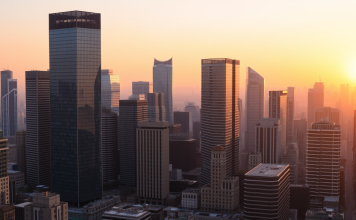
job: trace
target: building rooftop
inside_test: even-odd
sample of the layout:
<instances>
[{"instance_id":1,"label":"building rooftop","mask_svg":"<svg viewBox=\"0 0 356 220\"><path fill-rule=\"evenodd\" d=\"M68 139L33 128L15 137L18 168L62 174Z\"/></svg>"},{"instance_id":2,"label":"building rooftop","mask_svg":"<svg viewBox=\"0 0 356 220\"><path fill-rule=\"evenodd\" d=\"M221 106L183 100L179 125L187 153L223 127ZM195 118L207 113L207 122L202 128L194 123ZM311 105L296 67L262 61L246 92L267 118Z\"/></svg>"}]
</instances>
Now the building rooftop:
<instances>
[{"instance_id":1,"label":"building rooftop","mask_svg":"<svg viewBox=\"0 0 356 220\"><path fill-rule=\"evenodd\" d=\"M224 151L224 147L220 145L216 145L218 146L214 146L212 149L212 151Z\"/></svg>"},{"instance_id":2,"label":"building rooftop","mask_svg":"<svg viewBox=\"0 0 356 220\"><path fill-rule=\"evenodd\" d=\"M240 214L229 214L217 213L201 212L197 212L193 215L204 216L216 218L233 219L239 219Z\"/></svg>"},{"instance_id":3,"label":"building rooftop","mask_svg":"<svg viewBox=\"0 0 356 220\"><path fill-rule=\"evenodd\" d=\"M33 204L32 202L26 202L22 203L15 205L15 207L24 208L25 206Z\"/></svg>"},{"instance_id":4,"label":"building rooftop","mask_svg":"<svg viewBox=\"0 0 356 220\"><path fill-rule=\"evenodd\" d=\"M201 191L201 189L199 188L188 188L185 190L181 192L184 193L196 193Z\"/></svg>"},{"instance_id":5,"label":"building rooftop","mask_svg":"<svg viewBox=\"0 0 356 220\"><path fill-rule=\"evenodd\" d=\"M330 202L339 202L339 197L337 196L325 196L324 199L324 203L325 201Z\"/></svg>"},{"instance_id":6,"label":"building rooftop","mask_svg":"<svg viewBox=\"0 0 356 220\"><path fill-rule=\"evenodd\" d=\"M244 175L249 176L259 176L264 177L262 176L272 177L276 177L280 175L283 171L289 167L289 165L288 164L284 165L278 164L269 164L263 163L261 164L260 164Z\"/></svg>"},{"instance_id":7,"label":"building rooftop","mask_svg":"<svg viewBox=\"0 0 356 220\"><path fill-rule=\"evenodd\" d=\"M103 197L102 199L91 202L83 207L83 208L90 207L91 207L105 203L115 198L119 198L121 196L105 196L107 197Z\"/></svg>"},{"instance_id":8,"label":"building rooftop","mask_svg":"<svg viewBox=\"0 0 356 220\"><path fill-rule=\"evenodd\" d=\"M105 216L119 216L133 218L138 218L144 215L149 214L149 212L148 211L140 210L137 208L133 208L121 209L118 207L113 207L111 210L107 211L103 214L103 218Z\"/></svg>"},{"instance_id":9,"label":"building rooftop","mask_svg":"<svg viewBox=\"0 0 356 220\"><path fill-rule=\"evenodd\" d=\"M172 60L173 58L170 59L165 61L161 61L156 59L154 59L154 65L163 64L168 65L172 65L173 60L172 62Z\"/></svg>"},{"instance_id":10,"label":"building rooftop","mask_svg":"<svg viewBox=\"0 0 356 220\"><path fill-rule=\"evenodd\" d=\"M14 174L20 174L23 172L19 171L8 169L7 171L9 175Z\"/></svg>"}]
</instances>

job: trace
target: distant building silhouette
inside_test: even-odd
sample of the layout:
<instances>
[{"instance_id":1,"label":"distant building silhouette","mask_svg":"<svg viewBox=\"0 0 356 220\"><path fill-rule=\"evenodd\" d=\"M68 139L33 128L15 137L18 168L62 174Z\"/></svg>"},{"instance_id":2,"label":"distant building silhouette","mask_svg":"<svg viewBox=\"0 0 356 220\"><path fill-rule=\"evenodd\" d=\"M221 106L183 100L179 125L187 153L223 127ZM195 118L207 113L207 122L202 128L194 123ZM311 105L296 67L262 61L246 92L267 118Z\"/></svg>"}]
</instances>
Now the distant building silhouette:
<instances>
[{"instance_id":1,"label":"distant building silhouette","mask_svg":"<svg viewBox=\"0 0 356 220\"><path fill-rule=\"evenodd\" d=\"M18 124L17 122L18 118L17 109L17 79L12 79L8 78L6 87L7 89L6 93L1 97L2 120L2 126L5 138L6 137L14 137L18 128ZM6 74L4 75L8 75L10 74Z\"/></svg>"},{"instance_id":2,"label":"distant building silhouette","mask_svg":"<svg viewBox=\"0 0 356 220\"><path fill-rule=\"evenodd\" d=\"M314 85L314 87L309 89L308 92L308 128L310 128L312 124L312 123L317 122L315 119L315 111L320 108L323 108L324 106L324 84L321 82L316 82Z\"/></svg>"},{"instance_id":3,"label":"distant building silhouette","mask_svg":"<svg viewBox=\"0 0 356 220\"><path fill-rule=\"evenodd\" d=\"M174 124L181 124L182 128L182 133L184 133L188 134L189 138L193 138L193 126L192 113L190 112L185 112L175 111L174 114Z\"/></svg>"},{"instance_id":4,"label":"distant building silhouette","mask_svg":"<svg viewBox=\"0 0 356 220\"><path fill-rule=\"evenodd\" d=\"M324 108L320 108L315 111L315 121L318 122L322 120L324 118L328 118L329 121L334 123L337 125L341 125L341 114L339 109L335 108L327 107L322 107Z\"/></svg>"},{"instance_id":5,"label":"distant building silhouette","mask_svg":"<svg viewBox=\"0 0 356 220\"><path fill-rule=\"evenodd\" d=\"M287 116L286 125L286 145L287 145L293 141L293 132L294 114L295 103L294 100L294 92L295 88L293 87L288 87L287 90L287 113L286 118Z\"/></svg>"},{"instance_id":6,"label":"distant building silhouette","mask_svg":"<svg viewBox=\"0 0 356 220\"><path fill-rule=\"evenodd\" d=\"M119 111L120 89L120 80L118 75L115 75L111 69L103 69L105 70L101 70L101 82L102 102L102 109L106 109L118 113Z\"/></svg>"},{"instance_id":7,"label":"distant building silhouette","mask_svg":"<svg viewBox=\"0 0 356 220\"><path fill-rule=\"evenodd\" d=\"M287 136L287 91L269 91L269 118L275 118L280 120L281 130L281 142L282 152L284 153L286 152Z\"/></svg>"},{"instance_id":8,"label":"distant building silhouette","mask_svg":"<svg viewBox=\"0 0 356 220\"><path fill-rule=\"evenodd\" d=\"M164 104L166 111L166 121L167 121L171 124L173 124L174 120L173 119L173 107L172 82L173 72L172 67L173 63L172 62L172 58L166 61L161 61L154 59L153 74L153 92L156 93L164 93L164 100L165 100Z\"/></svg>"},{"instance_id":9,"label":"distant building silhouette","mask_svg":"<svg viewBox=\"0 0 356 220\"><path fill-rule=\"evenodd\" d=\"M185 111L187 112L191 112L192 116L193 123L194 122L200 122L200 107L194 104L194 102L188 102L186 106L185 107Z\"/></svg>"},{"instance_id":10,"label":"distant building silhouette","mask_svg":"<svg viewBox=\"0 0 356 220\"><path fill-rule=\"evenodd\" d=\"M157 121L166 121L166 110L164 104L164 94L162 93L149 93L147 94L148 106L148 119L153 119Z\"/></svg>"},{"instance_id":11,"label":"distant building silhouette","mask_svg":"<svg viewBox=\"0 0 356 220\"><path fill-rule=\"evenodd\" d=\"M138 95L142 94L145 95L145 99L147 99L148 92L149 93L153 93L153 86L152 82L140 81L135 81L137 82L132 82L132 95Z\"/></svg>"}]
</instances>

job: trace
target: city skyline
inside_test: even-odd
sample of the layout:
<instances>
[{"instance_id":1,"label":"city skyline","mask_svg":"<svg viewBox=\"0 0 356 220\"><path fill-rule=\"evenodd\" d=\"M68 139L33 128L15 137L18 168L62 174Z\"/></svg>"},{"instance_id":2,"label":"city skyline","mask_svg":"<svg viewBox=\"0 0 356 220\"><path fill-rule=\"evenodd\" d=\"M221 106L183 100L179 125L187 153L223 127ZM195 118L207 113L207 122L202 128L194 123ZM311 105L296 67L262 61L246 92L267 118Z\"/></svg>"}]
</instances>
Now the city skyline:
<instances>
[{"instance_id":1,"label":"city skyline","mask_svg":"<svg viewBox=\"0 0 356 220\"><path fill-rule=\"evenodd\" d=\"M150 4L142 1L137 4L112 1L107 1L105 5L93 2L87 5L82 5L78 2L70 2L70 8L67 1L56 4L36 1L30 4L23 1L25 7L16 9L26 20L21 19L9 9L1 14L0 18L9 21L2 24L3 28L10 30L12 34L3 35L0 43L3 53L0 54L0 69L11 69L19 84L19 102L24 99L25 71L34 69L45 70L49 68L47 36L47 17L49 13L78 9L98 12L103 15L102 41L103 69L110 68L120 76L123 98L127 98L131 93L131 82L139 80L152 81L152 59L165 60L173 57L175 61L173 79L173 100L177 102L192 101L199 103L200 99L200 59L220 57L235 58L241 60L241 68L244 69L249 66L263 74L266 81L265 88L276 90L284 89L279 85L310 88L315 81L319 81L319 75L325 84L339 84L348 81L355 86L356 65L354 61L356 45L351 36L345 33L355 21L351 10L356 3L335 4L331 2L303 1L296 3L277 1L268 4L262 1L240 2L230 1L220 2L212 1L204 2L203 7L200 1L190 3L187 9L185 2L168 2L154 1ZM219 41L223 36L218 34L206 35L211 25L221 32L227 40ZM17 6L13 2L1 2L0 7L10 9ZM144 20L140 20L137 16L127 13L131 12L146 15ZM242 98L246 87L242 84L240 89ZM328 18L333 12L338 12L339 16ZM242 71L241 82L245 81L246 75ZM22 30L27 33L26 38L21 37ZM254 11L254 17L248 16L250 10ZM140 65L136 65L137 56L140 57ZM318 6L318 17L313 9ZM211 16L216 10L219 16ZM39 2L42 7L35 7ZM233 7L237 12L231 13ZM37 23L35 27L29 24ZM235 24L241 24L232 29ZM229 44L230 39L235 43ZM192 80L185 80L188 76ZM206 47L209 42L209 51ZM162 20L162 16L168 18ZM183 33L189 33L186 37ZM178 95L177 90L181 91Z\"/></svg>"}]
</instances>

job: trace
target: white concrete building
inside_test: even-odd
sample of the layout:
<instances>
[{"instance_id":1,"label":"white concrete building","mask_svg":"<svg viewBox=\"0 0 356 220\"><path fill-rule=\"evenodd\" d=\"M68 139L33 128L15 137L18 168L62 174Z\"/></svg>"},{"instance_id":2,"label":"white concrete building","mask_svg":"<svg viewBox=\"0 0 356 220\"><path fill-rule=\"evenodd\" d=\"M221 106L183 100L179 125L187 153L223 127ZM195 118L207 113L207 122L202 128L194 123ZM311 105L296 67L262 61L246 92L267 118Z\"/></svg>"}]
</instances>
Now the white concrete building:
<instances>
[{"instance_id":1,"label":"white concrete building","mask_svg":"<svg viewBox=\"0 0 356 220\"><path fill-rule=\"evenodd\" d=\"M188 188L182 192L182 198L181 202L182 208L192 210L196 210L200 208L201 196L201 192L200 188Z\"/></svg>"}]
</instances>

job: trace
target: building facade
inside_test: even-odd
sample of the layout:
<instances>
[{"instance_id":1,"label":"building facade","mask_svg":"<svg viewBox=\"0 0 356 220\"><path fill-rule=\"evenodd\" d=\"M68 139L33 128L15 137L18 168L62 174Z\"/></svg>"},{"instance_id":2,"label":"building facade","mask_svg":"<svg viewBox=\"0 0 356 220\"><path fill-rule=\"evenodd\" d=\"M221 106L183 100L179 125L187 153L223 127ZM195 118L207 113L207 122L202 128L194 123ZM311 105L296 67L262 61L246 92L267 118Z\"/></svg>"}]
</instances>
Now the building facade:
<instances>
[{"instance_id":1,"label":"building facade","mask_svg":"<svg viewBox=\"0 0 356 220\"><path fill-rule=\"evenodd\" d=\"M248 166L248 170L251 170L262 162L261 152L255 152L257 153L252 152L250 154L249 152Z\"/></svg>"},{"instance_id":2,"label":"building facade","mask_svg":"<svg viewBox=\"0 0 356 220\"><path fill-rule=\"evenodd\" d=\"M141 203L147 203L159 205L165 205L165 201L169 195L169 132L168 128L169 124L167 121L150 121L144 121L138 122L136 138L136 155L137 177L137 195L140 199Z\"/></svg>"},{"instance_id":3,"label":"building facade","mask_svg":"<svg viewBox=\"0 0 356 220\"><path fill-rule=\"evenodd\" d=\"M290 183L293 184L298 184L299 175L299 154L298 145L295 143L289 143L288 145L286 154L282 156L281 160L281 164L289 164L290 170Z\"/></svg>"},{"instance_id":4,"label":"building facade","mask_svg":"<svg viewBox=\"0 0 356 220\"><path fill-rule=\"evenodd\" d=\"M341 125L341 117L340 110L335 108L328 107L324 107L322 108L316 109L315 114L315 122L319 122L320 121L324 118L328 118L329 121L334 123L337 125Z\"/></svg>"},{"instance_id":5,"label":"building facade","mask_svg":"<svg viewBox=\"0 0 356 220\"><path fill-rule=\"evenodd\" d=\"M316 82L313 87L308 90L308 121L307 119L308 124L308 128L310 128L312 124L312 123L316 122L315 119L315 111L320 108L323 108L324 106L324 84L321 82Z\"/></svg>"},{"instance_id":6,"label":"building facade","mask_svg":"<svg viewBox=\"0 0 356 220\"><path fill-rule=\"evenodd\" d=\"M12 79L13 77L13 72L10 70L5 70L1 71L1 101L3 96L4 97L8 92L8 79ZM2 115L4 115L3 110L2 108L1 111L1 127L3 123Z\"/></svg>"},{"instance_id":7,"label":"building facade","mask_svg":"<svg viewBox=\"0 0 356 220\"><path fill-rule=\"evenodd\" d=\"M50 143L51 139L50 118L50 76L48 71L26 71L26 146L27 178L27 184L31 187L35 187L38 185L42 185L51 186L51 152Z\"/></svg>"},{"instance_id":8,"label":"building facade","mask_svg":"<svg viewBox=\"0 0 356 220\"><path fill-rule=\"evenodd\" d=\"M244 203L244 219L248 220L269 219L278 220L285 219L289 219L289 211L290 205L289 196L290 192L289 173L289 165L266 164L262 163L245 174Z\"/></svg>"},{"instance_id":9,"label":"building facade","mask_svg":"<svg viewBox=\"0 0 356 220\"><path fill-rule=\"evenodd\" d=\"M118 180L119 170L119 155L118 144L119 146L118 139L118 115L116 112L104 110L102 112L102 163L103 181L105 182L114 181Z\"/></svg>"},{"instance_id":10,"label":"building facade","mask_svg":"<svg viewBox=\"0 0 356 220\"><path fill-rule=\"evenodd\" d=\"M190 112L185 112L175 111L174 114L174 124L181 124L182 129L182 133L184 133L188 134L189 138L193 138L193 126L192 113Z\"/></svg>"},{"instance_id":11,"label":"building facade","mask_svg":"<svg viewBox=\"0 0 356 220\"><path fill-rule=\"evenodd\" d=\"M7 92L4 96L3 95L1 100L2 118L2 126L5 138L6 137L10 137L15 136L18 126L17 119L18 121L17 106L17 79L7 79Z\"/></svg>"},{"instance_id":12,"label":"building facade","mask_svg":"<svg viewBox=\"0 0 356 220\"><path fill-rule=\"evenodd\" d=\"M237 210L239 206L239 177L233 176L227 176L227 152L223 146L216 145L211 152L211 176L210 184L204 185L201 189L201 209L206 211L229 212L233 212Z\"/></svg>"},{"instance_id":13,"label":"building facade","mask_svg":"<svg viewBox=\"0 0 356 220\"><path fill-rule=\"evenodd\" d=\"M101 146L101 30L100 13L77 11L70 11L50 14L49 18L50 88L51 156L51 167L52 191L60 194L62 199L73 205L80 206L102 197L102 169Z\"/></svg>"},{"instance_id":14,"label":"building facade","mask_svg":"<svg viewBox=\"0 0 356 220\"><path fill-rule=\"evenodd\" d=\"M119 109L120 91L120 80L118 75L115 75L111 69L104 69L106 70L101 70L101 81L102 105L102 109L110 110L114 112L119 113Z\"/></svg>"},{"instance_id":15,"label":"building facade","mask_svg":"<svg viewBox=\"0 0 356 220\"><path fill-rule=\"evenodd\" d=\"M169 142L169 158L170 164L172 164L173 169L182 169L183 172L187 172L196 168L197 168L197 155L196 140L194 139L190 139L186 137L185 138L180 136L181 135L173 136L171 134Z\"/></svg>"},{"instance_id":16,"label":"building facade","mask_svg":"<svg viewBox=\"0 0 356 220\"><path fill-rule=\"evenodd\" d=\"M147 120L147 100L120 100L119 128L119 139L120 161L120 184L125 185L136 186L136 174L137 170L136 165L136 129L139 121Z\"/></svg>"},{"instance_id":17,"label":"building facade","mask_svg":"<svg viewBox=\"0 0 356 220\"><path fill-rule=\"evenodd\" d=\"M18 147L18 152L17 150L18 156L17 155L18 160L18 164L17 162L18 168L17 170L22 172L24 175L25 180L24 178L25 183L27 183L27 168L26 149L26 131L22 130L16 132L15 139L16 144Z\"/></svg>"},{"instance_id":18,"label":"building facade","mask_svg":"<svg viewBox=\"0 0 356 220\"><path fill-rule=\"evenodd\" d=\"M145 95L146 100L147 98L147 94L149 93L153 93L153 86L152 82L140 81L136 81L138 82L132 82L132 95L138 95L142 94Z\"/></svg>"},{"instance_id":19,"label":"building facade","mask_svg":"<svg viewBox=\"0 0 356 220\"><path fill-rule=\"evenodd\" d=\"M264 78L251 68L247 66L247 77L246 84L247 82L246 91L246 121L245 144L247 152L255 152L255 145L256 131L255 127L260 121L264 116Z\"/></svg>"},{"instance_id":20,"label":"building facade","mask_svg":"<svg viewBox=\"0 0 356 220\"><path fill-rule=\"evenodd\" d=\"M4 164L1 166L0 167L0 183L1 187L0 192L0 204L9 204L9 178L7 170L8 156L8 148L7 143L8 139L5 139L3 136L3 131L0 130L0 164Z\"/></svg>"},{"instance_id":21,"label":"building facade","mask_svg":"<svg viewBox=\"0 0 356 220\"><path fill-rule=\"evenodd\" d=\"M322 121L313 123L311 128L307 130L306 160L306 182L310 187L311 207L317 208L321 208L321 202L325 196L340 196L340 159L341 131L340 126L328 121L327 119L323 119Z\"/></svg>"},{"instance_id":22,"label":"building facade","mask_svg":"<svg viewBox=\"0 0 356 220\"><path fill-rule=\"evenodd\" d=\"M293 132L294 114L294 106L295 108L294 99L294 87L288 87L287 90L287 112L286 131L286 143L287 145L293 141Z\"/></svg>"},{"instance_id":23,"label":"building facade","mask_svg":"<svg viewBox=\"0 0 356 220\"><path fill-rule=\"evenodd\" d=\"M166 110L164 104L164 94L162 93L149 93L147 94L148 106L148 119L151 119L159 121L166 121Z\"/></svg>"},{"instance_id":24,"label":"building facade","mask_svg":"<svg viewBox=\"0 0 356 220\"><path fill-rule=\"evenodd\" d=\"M283 150L281 146L281 126L278 119L274 118L262 118L256 126L255 153L261 153L261 159L262 163L280 163L281 156L283 155Z\"/></svg>"},{"instance_id":25,"label":"building facade","mask_svg":"<svg viewBox=\"0 0 356 220\"><path fill-rule=\"evenodd\" d=\"M156 93L164 93L164 105L166 109L166 121L167 121L171 124L173 124L173 103L172 88L173 72L172 67L173 63L172 58L166 61L161 61L154 59L153 74L153 92Z\"/></svg>"},{"instance_id":26,"label":"building facade","mask_svg":"<svg viewBox=\"0 0 356 220\"><path fill-rule=\"evenodd\" d=\"M183 209L196 210L200 208L201 196L201 189L199 188L190 188L183 191L182 192L182 197L181 204Z\"/></svg>"},{"instance_id":27,"label":"building facade","mask_svg":"<svg viewBox=\"0 0 356 220\"><path fill-rule=\"evenodd\" d=\"M191 112L192 116L193 123L196 122L200 122L200 107L193 102L188 102L186 106L185 107L185 112Z\"/></svg>"},{"instance_id":28,"label":"building facade","mask_svg":"<svg viewBox=\"0 0 356 220\"><path fill-rule=\"evenodd\" d=\"M293 138L293 142L297 143L297 144L299 151L299 161L302 162L303 166L305 164L306 150L306 139L307 127L307 123L306 119L301 119L297 120L294 120Z\"/></svg>"},{"instance_id":29,"label":"building facade","mask_svg":"<svg viewBox=\"0 0 356 220\"><path fill-rule=\"evenodd\" d=\"M231 176L236 175L239 171L239 119L240 119L238 106L239 90L240 61L224 58L219 58L215 59L203 59L201 62L202 73L201 108L201 152L202 186L210 182L210 169L211 149L217 145L222 145L227 153L226 175Z\"/></svg>"},{"instance_id":30,"label":"building facade","mask_svg":"<svg viewBox=\"0 0 356 220\"><path fill-rule=\"evenodd\" d=\"M68 203L60 201L60 196L59 194L44 192L45 193L40 193L36 195L32 198L33 203L26 206L24 208L25 215L24 216L24 220L38 220L42 219L51 220L68 220Z\"/></svg>"},{"instance_id":31,"label":"building facade","mask_svg":"<svg viewBox=\"0 0 356 220\"><path fill-rule=\"evenodd\" d=\"M272 118L279 119L281 127L281 147L284 154L286 152L287 134L287 91L270 91L269 94L269 118Z\"/></svg>"},{"instance_id":32,"label":"building facade","mask_svg":"<svg viewBox=\"0 0 356 220\"><path fill-rule=\"evenodd\" d=\"M15 220L15 206L12 204L8 204L6 205L0 205L0 219L3 220Z\"/></svg>"}]
</instances>

